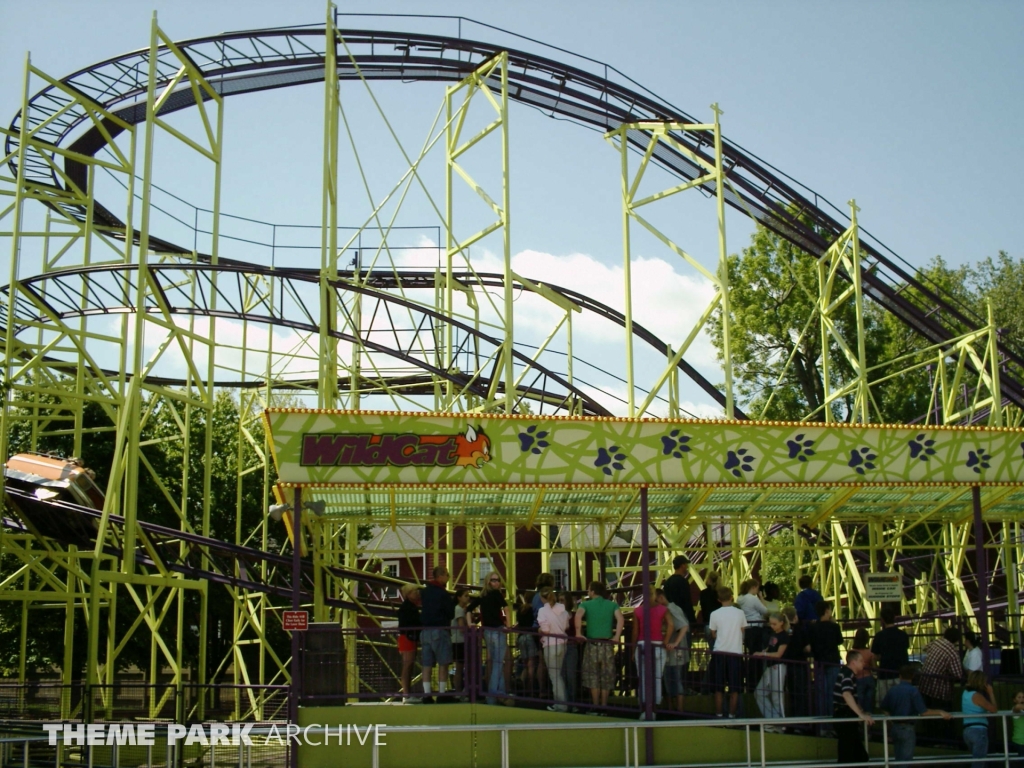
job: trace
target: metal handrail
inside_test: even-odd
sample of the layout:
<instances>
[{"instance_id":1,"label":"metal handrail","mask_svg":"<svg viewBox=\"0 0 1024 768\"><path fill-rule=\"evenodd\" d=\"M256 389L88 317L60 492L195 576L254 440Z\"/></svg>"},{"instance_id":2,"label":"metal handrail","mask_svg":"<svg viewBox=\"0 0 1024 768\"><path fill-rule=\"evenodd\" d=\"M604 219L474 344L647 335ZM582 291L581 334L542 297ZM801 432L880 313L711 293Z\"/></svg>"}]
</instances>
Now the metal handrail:
<instances>
[{"instance_id":1,"label":"metal handrail","mask_svg":"<svg viewBox=\"0 0 1024 768\"><path fill-rule=\"evenodd\" d=\"M619 721L436 725L405 725L388 727L382 732L384 736L419 733L499 733L501 738L501 768L512 766L510 733L527 731L573 731L622 730L624 742L624 766L641 767L640 748L640 730L645 729L677 728L728 728L745 730L747 761L714 763L723 768L745 768L800 765L804 768L822 768L833 765L833 761L795 761L791 759L772 761L767 758L764 728L782 723L786 725L820 725L828 723L861 722L860 718L800 717L783 719L749 718L649 722ZM997 718L1001 721L1004 740L1002 754L991 754L976 761L1008 768L1017 757L1010 753L1009 722L1012 712L1004 712L978 714L950 713L953 720L983 717L989 720ZM873 719L882 725L883 759L849 765L888 768L894 764L888 745L888 723L908 721L906 717L878 716ZM28 764L28 745L48 741L48 736L26 736L0 737L0 745L23 745L23 761ZM963 753L947 757L928 756L926 760L914 760L916 764L951 765L964 763ZM315 724L302 729L303 735L328 736L331 727ZM367 746L372 749L372 765L376 768L380 766L380 747L375 740L367 740ZM248 732L251 737L268 736L275 731L267 727L254 727ZM238 743L230 748L237 747L241 765L253 747ZM85 745L86 757L91 765L92 748ZM173 760L176 746L168 746L168 757ZM756 758L752 739L756 737L759 747ZM678 761L658 765L679 765ZM157 734L167 727L158 725Z\"/></svg>"}]
</instances>

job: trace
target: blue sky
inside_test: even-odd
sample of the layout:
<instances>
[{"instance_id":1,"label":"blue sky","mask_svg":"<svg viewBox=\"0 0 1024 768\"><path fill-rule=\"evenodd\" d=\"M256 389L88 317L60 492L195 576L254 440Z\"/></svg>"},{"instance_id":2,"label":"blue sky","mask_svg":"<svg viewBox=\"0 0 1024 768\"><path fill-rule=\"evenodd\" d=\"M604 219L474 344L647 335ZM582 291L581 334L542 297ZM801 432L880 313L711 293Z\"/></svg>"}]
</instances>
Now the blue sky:
<instances>
[{"instance_id":1,"label":"blue sky","mask_svg":"<svg viewBox=\"0 0 1024 768\"><path fill-rule=\"evenodd\" d=\"M826 4L812 2L732 3L651 2L640 5L618 2L522 2L499 4L416 2L345 2L344 10L465 15L611 63L671 102L700 117L713 100L723 104L725 134L838 204L856 196L866 227L915 265L938 253L958 262L1017 248L1024 225L1018 181L1024 173L1019 127L1024 123L1024 50L1024 4L991 0L985 3L941 2ZM0 111L5 124L17 109L23 51L31 49L36 65L56 76L148 43L148 18L154 8L168 34L181 38L237 29L317 22L324 16L322 2L151 2L7 0L0 5ZM555 225L545 233L546 248L558 252L586 246L566 240ZM313 106L319 93L315 87L306 90Z\"/></svg>"},{"instance_id":2,"label":"blue sky","mask_svg":"<svg viewBox=\"0 0 1024 768\"><path fill-rule=\"evenodd\" d=\"M464 15L607 62L690 114L704 119L712 101L722 104L725 135L838 205L855 196L864 227L917 267L938 253L953 263L972 262L1003 249L1019 256L1023 222L1018 181L1024 174L1019 128L1024 122L1024 48L1020 45L1024 4L992 0L985 3L945 2L856 3L526 2L491 4L419 2L346 2L342 10ZM553 269L562 282L580 274L579 254L609 270L591 275L585 289L600 291L622 261L617 156L597 135L522 109L512 115L513 251L534 253L520 263L538 269ZM73 2L3 0L0 7L0 118L7 125L19 107L23 52L31 50L34 64L57 78L97 61L147 45L150 13L157 10L162 28L176 40L236 29L319 23L325 10L320 0L284 2ZM227 100L223 211L280 223L318 224L320 213L320 85ZM401 171L401 162L355 83L342 88L375 196L385 193ZM379 96L405 145L419 147L441 99L441 86L383 85ZM663 222L685 247L707 259L715 254L713 207L696 199L664 214ZM162 185L201 205L208 186L203 173L183 164L172 151L157 160ZM660 280L661 260L669 260L681 281L691 278L664 249L641 237L634 252L655 267L642 275L650 282ZM352 223L365 214L365 194L350 174L343 194ZM739 250L749 239L749 223L730 213L730 251ZM403 224L434 224L423 200L409 204ZM368 18L343 21L342 26L388 28L400 22ZM648 308L652 324L674 300L668 295ZM423 22L430 31L454 32L454 22ZM463 25L463 36L493 39L493 34ZM615 304L615 289L601 297Z\"/></svg>"}]
</instances>

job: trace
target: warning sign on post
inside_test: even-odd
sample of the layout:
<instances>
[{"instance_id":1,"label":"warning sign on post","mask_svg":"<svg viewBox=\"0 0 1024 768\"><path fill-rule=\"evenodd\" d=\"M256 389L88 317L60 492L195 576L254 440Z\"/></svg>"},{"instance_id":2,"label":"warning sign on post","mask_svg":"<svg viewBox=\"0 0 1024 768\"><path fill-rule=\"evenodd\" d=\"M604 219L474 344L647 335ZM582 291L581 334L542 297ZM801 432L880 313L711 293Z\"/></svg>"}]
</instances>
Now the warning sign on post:
<instances>
[{"instance_id":1,"label":"warning sign on post","mask_svg":"<svg viewBox=\"0 0 1024 768\"><path fill-rule=\"evenodd\" d=\"M283 629L287 631L306 631L308 628L308 612L300 610L299 611L291 610L282 612L283 622Z\"/></svg>"},{"instance_id":2,"label":"warning sign on post","mask_svg":"<svg viewBox=\"0 0 1024 768\"><path fill-rule=\"evenodd\" d=\"M901 602L903 598L902 578L899 574L889 573L870 573L865 576L865 586L867 600L875 602Z\"/></svg>"}]
</instances>

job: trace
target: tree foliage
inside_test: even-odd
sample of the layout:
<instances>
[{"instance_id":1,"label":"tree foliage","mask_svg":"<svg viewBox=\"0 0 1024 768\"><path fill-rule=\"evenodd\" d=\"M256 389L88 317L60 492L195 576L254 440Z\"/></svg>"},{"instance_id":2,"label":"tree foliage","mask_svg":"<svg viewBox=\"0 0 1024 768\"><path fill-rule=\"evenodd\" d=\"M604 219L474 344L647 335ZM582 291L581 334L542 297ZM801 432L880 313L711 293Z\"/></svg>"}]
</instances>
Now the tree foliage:
<instances>
[{"instance_id":1,"label":"tree foliage","mask_svg":"<svg viewBox=\"0 0 1024 768\"><path fill-rule=\"evenodd\" d=\"M762 557L760 571L760 579L762 583L774 582L779 588L781 604L792 604L797 593L795 537L792 528L787 527L775 532L765 541L761 551Z\"/></svg>"},{"instance_id":2,"label":"tree foliage","mask_svg":"<svg viewBox=\"0 0 1024 768\"><path fill-rule=\"evenodd\" d=\"M1006 251L1000 251L995 260L988 256L979 262L970 272L970 282L976 296L981 302L987 297L991 300L996 323L1004 340L1014 349L1024 352L1024 258L1013 259Z\"/></svg>"},{"instance_id":3,"label":"tree foliage","mask_svg":"<svg viewBox=\"0 0 1024 768\"><path fill-rule=\"evenodd\" d=\"M768 229L759 228L742 254L729 256L732 362L738 401L756 419L822 421L825 417L821 330L816 310L819 283L817 259ZM893 314L865 298L864 315L866 365L871 373L871 420L889 423L912 423L920 420L936 406L931 397L936 354L923 352L931 343ZM983 318L990 299L1004 342L1019 349L1024 347L1024 262L1001 251L997 259L986 258L973 267L951 267L939 256L918 273L918 280ZM833 392L852 382L854 373L838 345L830 339L830 387ZM840 335L852 349L856 349L856 317L852 300L841 307L834 319ZM834 421L849 421L854 412L852 394L830 403ZM898 292L930 314L935 302L912 286L902 286ZM712 319L711 336L722 360L724 344L721 312ZM948 313L942 319L960 333L973 329L951 321ZM975 380L972 373L965 384L969 390Z\"/></svg>"}]
</instances>

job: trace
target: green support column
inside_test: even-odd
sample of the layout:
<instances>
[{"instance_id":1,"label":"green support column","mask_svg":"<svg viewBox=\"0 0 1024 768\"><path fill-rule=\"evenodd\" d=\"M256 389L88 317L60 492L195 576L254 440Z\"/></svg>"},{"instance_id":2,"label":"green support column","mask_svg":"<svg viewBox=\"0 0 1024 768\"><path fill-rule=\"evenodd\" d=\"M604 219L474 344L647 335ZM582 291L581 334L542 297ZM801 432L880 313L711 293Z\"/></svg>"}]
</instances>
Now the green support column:
<instances>
[{"instance_id":1,"label":"green support column","mask_svg":"<svg viewBox=\"0 0 1024 768\"><path fill-rule=\"evenodd\" d=\"M18 292L19 264L21 249L21 234L25 194L25 180L24 171L28 149L28 120L21 119L19 129L19 144L17 152L17 170L12 223L11 250L9 260L9 289L5 297L7 318L17 318L16 303ZM2 410L0 410L0 455L5 461L8 454L8 438L11 428L10 417L11 399L13 394L9 386L13 372L15 341L15 323L8 321L4 330L5 348L3 371ZM26 53L22 89L21 115L27 115L31 74L31 57ZM0 484L4 480L0 472Z\"/></svg>"},{"instance_id":2,"label":"green support column","mask_svg":"<svg viewBox=\"0 0 1024 768\"><path fill-rule=\"evenodd\" d=\"M64 641L65 645L62 663L61 678L62 685L66 687L61 699L60 720L68 720L72 717L71 706L71 691L70 687L74 681L74 647L75 641L74 634L76 599L75 594L78 587L75 571L77 567L77 547L72 546L68 547L68 571L66 587L67 597L65 612Z\"/></svg>"},{"instance_id":3,"label":"green support column","mask_svg":"<svg viewBox=\"0 0 1024 768\"><path fill-rule=\"evenodd\" d=\"M517 292L514 286L515 275L511 263L509 134L508 129L508 53L502 52L481 65L457 84L446 89L445 102L446 125L445 130L446 203L444 224L446 243L445 270L445 312L450 316L455 315L454 300L455 281L453 261L457 255L468 262L470 247L497 230L502 229L503 284L501 309L491 303L500 316L501 345L486 401L481 407L485 410L501 409L508 413L514 412L517 398L514 361L514 300ZM500 204L491 198L458 161L461 157L492 132L500 129L501 174L502 184ZM474 234L461 238L455 235L453 172L459 175L495 214L496 219ZM478 93L495 110L496 118L476 135L460 144L462 131L471 104ZM457 368L451 324L445 331L445 358L447 371ZM460 395L449 381L446 385L446 410L463 410L454 402ZM497 100L487 84L496 75L501 81L501 92ZM499 382L504 382L504 394L498 395ZM456 95L462 98L461 105L455 106Z\"/></svg>"},{"instance_id":4,"label":"green support column","mask_svg":"<svg viewBox=\"0 0 1024 768\"><path fill-rule=\"evenodd\" d=\"M502 166L502 208L501 219L502 223L504 274L503 286L505 335L503 342L503 352L505 385L504 408L506 413L514 413L516 401L516 391L514 367L514 292L513 283L510 217L510 186L508 84L508 51L502 51L500 63L501 89L501 113L500 117L502 125L501 138Z\"/></svg>"},{"instance_id":5,"label":"green support column","mask_svg":"<svg viewBox=\"0 0 1024 768\"><path fill-rule=\"evenodd\" d=\"M726 178L724 167L720 118L723 112L715 102L711 107L714 114L715 179L719 250L718 255L718 285L721 298L722 322L723 369L725 378L725 394L726 400L725 415L728 420L734 417L733 373L731 359L731 330L730 281L728 270L728 257L726 237L725 208L725 194Z\"/></svg>"},{"instance_id":6,"label":"green support column","mask_svg":"<svg viewBox=\"0 0 1024 768\"><path fill-rule=\"evenodd\" d=\"M818 260L819 296L817 303L822 351L822 379L824 390L823 408L825 422L835 421L835 414L832 407L835 401L852 396L853 407L850 421L867 424L870 420L870 393L867 368L859 230L857 215L858 209L854 200L850 200L851 224ZM837 349L853 372L853 381L836 390L832 388L833 347ZM840 332L838 317L841 311L852 299L854 307L855 321L855 338L852 345ZM836 280L842 274L847 280Z\"/></svg>"},{"instance_id":7,"label":"green support column","mask_svg":"<svg viewBox=\"0 0 1024 768\"><path fill-rule=\"evenodd\" d=\"M339 85L337 75L337 49L338 41L333 8L328 4L325 30L324 91L324 136L323 140L321 254L319 283L320 299L320 351L318 383L318 399L320 408L336 408L339 399L338 384L340 365L338 354L338 340L331 334L338 322L337 293L330 283L337 279L338 245L337 239L339 195L338 171ZM359 371L358 341L352 344L350 367L350 407L358 409ZM356 337L358 327L344 329Z\"/></svg>"},{"instance_id":8,"label":"green support column","mask_svg":"<svg viewBox=\"0 0 1024 768\"><path fill-rule=\"evenodd\" d=\"M19 657L18 676L19 684L24 685L26 681L27 670L26 665L27 655L28 617L28 608L30 601L27 595L30 591L30 573L26 568L23 578L23 589L26 595L21 601L21 621L19 641Z\"/></svg>"}]
</instances>

